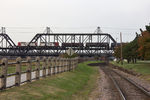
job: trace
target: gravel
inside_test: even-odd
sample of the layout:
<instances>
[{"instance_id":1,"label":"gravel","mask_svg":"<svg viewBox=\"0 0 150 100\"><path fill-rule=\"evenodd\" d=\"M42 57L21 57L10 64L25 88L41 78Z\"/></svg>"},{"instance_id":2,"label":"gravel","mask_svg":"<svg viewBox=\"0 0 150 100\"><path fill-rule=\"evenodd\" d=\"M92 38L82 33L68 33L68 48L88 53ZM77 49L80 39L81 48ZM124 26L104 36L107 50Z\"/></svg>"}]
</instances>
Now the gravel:
<instances>
[{"instance_id":1,"label":"gravel","mask_svg":"<svg viewBox=\"0 0 150 100\"><path fill-rule=\"evenodd\" d=\"M150 86L149 82L136 76L134 76L130 74L124 72L117 69L114 69L114 70L128 78L132 80L143 87L149 91L150 91Z\"/></svg>"},{"instance_id":2,"label":"gravel","mask_svg":"<svg viewBox=\"0 0 150 100\"><path fill-rule=\"evenodd\" d=\"M100 92L101 94L99 100L120 100L119 94L117 90L113 84L112 83L112 82L108 76L100 69L101 78L100 83Z\"/></svg>"},{"instance_id":3,"label":"gravel","mask_svg":"<svg viewBox=\"0 0 150 100\"><path fill-rule=\"evenodd\" d=\"M117 74L113 72L111 72L111 73L119 85L119 86L125 95L127 100L149 100L149 97L146 95L136 87L134 86L130 83L123 79Z\"/></svg>"}]
</instances>

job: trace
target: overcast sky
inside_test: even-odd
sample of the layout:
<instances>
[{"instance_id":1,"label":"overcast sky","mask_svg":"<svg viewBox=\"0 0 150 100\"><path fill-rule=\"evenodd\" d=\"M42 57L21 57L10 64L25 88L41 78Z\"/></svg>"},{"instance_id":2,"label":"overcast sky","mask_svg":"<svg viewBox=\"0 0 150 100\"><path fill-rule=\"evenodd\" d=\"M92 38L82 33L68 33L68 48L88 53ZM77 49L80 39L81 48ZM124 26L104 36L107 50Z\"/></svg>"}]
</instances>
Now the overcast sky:
<instances>
[{"instance_id":1,"label":"overcast sky","mask_svg":"<svg viewBox=\"0 0 150 100\"><path fill-rule=\"evenodd\" d=\"M119 32L123 32L123 41L131 41L135 36L135 32L139 32L139 28L143 28L144 30L145 25L150 23L150 0L0 0L0 26L3 26L7 28L7 32L9 35L15 42L20 41L28 41L32 39L34 35L38 32L42 32L44 31L44 27L49 26L50 26L54 33L55 32L94 32L97 26L100 26L103 32L108 33L110 33L114 38L119 40Z\"/></svg>"}]
</instances>

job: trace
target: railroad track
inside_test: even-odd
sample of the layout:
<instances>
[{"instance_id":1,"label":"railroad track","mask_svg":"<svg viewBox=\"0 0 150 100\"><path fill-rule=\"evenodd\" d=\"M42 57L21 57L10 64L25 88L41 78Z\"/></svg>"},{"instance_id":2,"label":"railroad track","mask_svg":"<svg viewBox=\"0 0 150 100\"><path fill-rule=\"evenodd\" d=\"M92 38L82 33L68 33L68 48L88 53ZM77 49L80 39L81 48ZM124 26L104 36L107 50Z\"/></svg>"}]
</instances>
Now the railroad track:
<instances>
[{"instance_id":1,"label":"railroad track","mask_svg":"<svg viewBox=\"0 0 150 100\"><path fill-rule=\"evenodd\" d=\"M111 80L118 92L121 100L150 100L150 91L147 90L143 87L139 85L133 81L128 78L127 78L115 71L107 67L101 67L101 68L104 72Z\"/></svg>"}]
</instances>

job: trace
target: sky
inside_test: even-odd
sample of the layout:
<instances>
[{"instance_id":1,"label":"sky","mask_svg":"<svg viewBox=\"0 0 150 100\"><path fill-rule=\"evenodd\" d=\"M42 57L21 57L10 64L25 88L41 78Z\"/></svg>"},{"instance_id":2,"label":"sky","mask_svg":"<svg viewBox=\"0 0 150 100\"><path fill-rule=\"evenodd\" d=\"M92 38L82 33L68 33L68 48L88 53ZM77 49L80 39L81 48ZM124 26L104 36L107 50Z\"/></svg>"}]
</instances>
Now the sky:
<instances>
[{"instance_id":1,"label":"sky","mask_svg":"<svg viewBox=\"0 0 150 100\"><path fill-rule=\"evenodd\" d=\"M6 31L8 35L12 38L12 40L16 43L19 41L30 41L36 33L44 32L45 28L45 27L49 26L54 33L63 32L81 32L79 33L86 32L93 33L99 25L101 28L102 32L111 34L115 40L116 38L119 43L119 33L121 32L123 35L123 40L124 42L128 42L134 39L135 37L135 32L138 32L140 34L139 28L145 29L145 25L149 25L150 21L150 0L0 0L0 27L6 27Z\"/></svg>"}]
</instances>

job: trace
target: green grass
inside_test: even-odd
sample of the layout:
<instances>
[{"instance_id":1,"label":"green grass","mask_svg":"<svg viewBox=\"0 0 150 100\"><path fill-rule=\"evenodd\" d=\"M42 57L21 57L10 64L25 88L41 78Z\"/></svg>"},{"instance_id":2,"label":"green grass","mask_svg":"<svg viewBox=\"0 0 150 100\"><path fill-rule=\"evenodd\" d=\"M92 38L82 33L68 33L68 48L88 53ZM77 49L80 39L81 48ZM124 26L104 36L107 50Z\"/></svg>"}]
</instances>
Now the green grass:
<instances>
[{"instance_id":1,"label":"green grass","mask_svg":"<svg viewBox=\"0 0 150 100\"><path fill-rule=\"evenodd\" d=\"M16 87L0 92L0 100L87 100L88 98L89 93L91 92L94 87L98 76L99 76L98 67L91 67L86 64L93 63L97 63L97 61L89 61L91 62L80 63L76 69L75 71L67 72L53 76L47 77L37 81L35 81L31 83L23 85L24 86Z\"/></svg>"},{"instance_id":2,"label":"green grass","mask_svg":"<svg viewBox=\"0 0 150 100\"><path fill-rule=\"evenodd\" d=\"M128 64L127 62L124 62L122 66L120 63L112 62L111 63L115 65L117 65L126 69L132 70L143 75L150 75L150 62L148 61L136 61L138 62L134 64L132 63Z\"/></svg>"}]
</instances>

